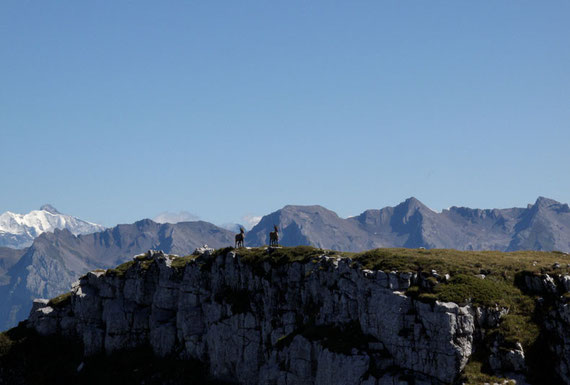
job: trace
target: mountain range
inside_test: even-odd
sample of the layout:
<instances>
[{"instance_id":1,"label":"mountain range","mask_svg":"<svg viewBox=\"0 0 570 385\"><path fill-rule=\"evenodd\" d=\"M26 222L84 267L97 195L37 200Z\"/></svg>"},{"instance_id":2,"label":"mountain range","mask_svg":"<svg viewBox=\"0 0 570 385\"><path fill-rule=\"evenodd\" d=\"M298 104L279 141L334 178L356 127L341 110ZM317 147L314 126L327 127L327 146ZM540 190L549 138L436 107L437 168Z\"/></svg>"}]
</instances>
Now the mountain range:
<instances>
[{"instance_id":1,"label":"mountain range","mask_svg":"<svg viewBox=\"0 0 570 385\"><path fill-rule=\"evenodd\" d=\"M336 213L321 206L288 206L263 217L261 221L246 234L246 245L256 246L269 243L268 235L276 224L280 230L280 244L287 246L307 244L323 248L348 251L359 251L382 247L435 248L449 248L461 250L490 250L511 251L527 249L532 250L547 250L570 251L570 206L540 196L535 203L524 208L494 209L473 209L462 207L452 207L441 212L435 212L413 197L394 207L367 210L355 217L341 218Z\"/></svg>"},{"instance_id":2,"label":"mountain range","mask_svg":"<svg viewBox=\"0 0 570 385\"><path fill-rule=\"evenodd\" d=\"M451 248L461 250L491 250L512 251L525 249L570 252L570 208L566 205L547 198L540 197L525 208L491 209L486 210L454 207L438 212L433 211L416 199L410 198L394 207L367 210L357 216L342 219L336 213L321 206L287 206L263 217L246 235L245 246L261 246L269 243L269 234L275 224L280 230L280 244L285 246L304 245L347 251L361 251L378 247L439 248ZM203 221L158 224L148 218L131 224L124 224L90 234L75 234L69 229L44 231L26 249L0 248L0 328L12 326L27 316L33 298L55 296L69 290L71 283L85 272L99 268L110 268L131 259L133 255L152 249L159 249L171 254L186 255L205 244L215 248L234 245L234 232Z\"/></svg>"},{"instance_id":3,"label":"mountain range","mask_svg":"<svg viewBox=\"0 0 570 385\"><path fill-rule=\"evenodd\" d=\"M66 229L75 235L92 233L104 230L103 226L82 220L72 216L63 214L58 211L52 206L48 204L42 206L39 210L34 210L26 214L17 214L8 211L0 215L0 247L23 248L30 246L35 238L45 232L52 232L56 229Z\"/></svg>"}]
</instances>

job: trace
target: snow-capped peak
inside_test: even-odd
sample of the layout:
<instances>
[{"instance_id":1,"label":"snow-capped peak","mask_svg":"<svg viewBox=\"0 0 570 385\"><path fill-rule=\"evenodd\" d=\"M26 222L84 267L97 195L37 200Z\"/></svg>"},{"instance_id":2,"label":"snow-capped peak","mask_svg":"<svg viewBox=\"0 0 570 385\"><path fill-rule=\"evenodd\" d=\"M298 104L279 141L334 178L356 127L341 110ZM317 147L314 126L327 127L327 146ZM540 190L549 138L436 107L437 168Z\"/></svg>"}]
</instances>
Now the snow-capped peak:
<instances>
[{"instance_id":1,"label":"snow-capped peak","mask_svg":"<svg viewBox=\"0 0 570 385\"><path fill-rule=\"evenodd\" d=\"M21 214L13 213L8 211L0 215L0 246L6 246L16 248L22 248L30 246L35 238L44 232L52 232L56 229L67 229L75 235L91 233L104 230L103 226L82 220L72 216L62 214L51 205L47 204L41 207L40 210L34 210L26 214Z\"/></svg>"}]
</instances>

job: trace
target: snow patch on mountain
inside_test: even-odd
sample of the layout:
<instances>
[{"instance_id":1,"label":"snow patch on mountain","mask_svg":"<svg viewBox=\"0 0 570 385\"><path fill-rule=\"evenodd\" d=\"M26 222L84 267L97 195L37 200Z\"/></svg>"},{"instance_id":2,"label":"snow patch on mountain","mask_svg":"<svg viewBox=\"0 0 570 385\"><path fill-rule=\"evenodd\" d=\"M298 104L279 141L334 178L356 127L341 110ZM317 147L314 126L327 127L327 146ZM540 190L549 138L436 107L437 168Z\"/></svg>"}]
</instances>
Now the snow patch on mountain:
<instances>
[{"instance_id":1,"label":"snow patch on mountain","mask_svg":"<svg viewBox=\"0 0 570 385\"><path fill-rule=\"evenodd\" d=\"M40 210L34 210L26 214L19 214L8 211L0 215L0 246L16 248L24 248L30 246L35 238L45 232L52 232L56 229L67 229L75 235L92 233L104 230L104 226L85 221L72 216L59 213L52 205L43 205Z\"/></svg>"}]
</instances>

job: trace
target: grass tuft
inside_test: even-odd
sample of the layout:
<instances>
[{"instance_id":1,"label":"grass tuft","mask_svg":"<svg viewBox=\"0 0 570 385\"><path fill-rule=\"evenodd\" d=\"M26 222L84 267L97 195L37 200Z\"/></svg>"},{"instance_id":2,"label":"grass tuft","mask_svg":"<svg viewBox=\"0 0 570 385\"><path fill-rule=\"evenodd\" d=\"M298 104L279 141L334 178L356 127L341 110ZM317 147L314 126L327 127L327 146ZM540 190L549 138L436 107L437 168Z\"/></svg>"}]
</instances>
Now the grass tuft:
<instances>
[{"instance_id":1,"label":"grass tuft","mask_svg":"<svg viewBox=\"0 0 570 385\"><path fill-rule=\"evenodd\" d=\"M193 255L188 255L190 256L178 257L177 257L172 260L171 266L176 269L182 269L186 267L186 265L197 258L197 256Z\"/></svg>"},{"instance_id":2,"label":"grass tuft","mask_svg":"<svg viewBox=\"0 0 570 385\"><path fill-rule=\"evenodd\" d=\"M459 274L452 277L449 283L441 283L435 286L434 291L440 301L462 304L470 303L476 305L489 307L493 307L497 305L510 307L512 296L519 296L523 294L511 284L505 280L492 278L482 279L473 275L463 274Z\"/></svg>"},{"instance_id":3,"label":"grass tuft","mask_svg":"<svg viewBox=\"0 0 570 385\"><path fill-rule=\"evenodd\" d=\"M241 261L248 264L256 264L265 262L269 262L273 266L281 266L295 262L306 263L319 256L327 254L332 256L336 252L328 251L308 246L297 246L295 247L286 247L270 249L263 248L241 249L235 250L237 255L241 257Z\"/></svg>"},{"instance_id":4,"label":"grass tuft","mask_svg":"<svg viewBox=\"0 0 570 385\"><path fill-rule=\"evenodd\" d=\"M106 274L107 275L116 276L121 277L125 275L126 271L136 263L135 261L128 261L112 269L107 269Z\"/></svg>"},{"instance_id":5,"label":"grass tuft","mask_svg":"<svg viewBox=\"0 0 570 385\"><path fill-rule=\"evenodd\" d=\"M71 292L67 292L49 300L48 305L49 306L56 308L60 308L65 306L71 302L72 293Z\"/></svg>"}]
</instances>

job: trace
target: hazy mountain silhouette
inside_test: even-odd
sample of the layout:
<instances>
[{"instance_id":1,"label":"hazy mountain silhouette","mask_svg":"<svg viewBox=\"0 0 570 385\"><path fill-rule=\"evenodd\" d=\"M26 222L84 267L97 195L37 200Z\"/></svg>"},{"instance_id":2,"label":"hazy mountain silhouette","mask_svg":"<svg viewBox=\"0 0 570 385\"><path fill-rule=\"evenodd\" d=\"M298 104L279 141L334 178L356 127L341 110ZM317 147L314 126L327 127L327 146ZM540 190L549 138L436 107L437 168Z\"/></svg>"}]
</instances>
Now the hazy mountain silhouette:
<instances>
[{"instance_id":1,"label":"hazy mountain silhouette","mask_svg":"<svg viewBox=\"0 0 570 385\"><path fill-rule=\"evenodd\" d=\"M401 247L452 248L460 250L501 250L506 251L526 249L570 251L570 208L566 205L540 196L535 203L525 208L491 209L484 210L461 207L452 207L439 213L430 209L418 200L412 197L394 207L367 210L358 216L345 219L341 218L335 213L320 206L287 206L266 216L246 234L246 245L255 246L268 244L268 234L276 224L280 230L280 244L287 246L302 244L347 251L358 251L381 247Z\"/></svg>"}]
</instances>

